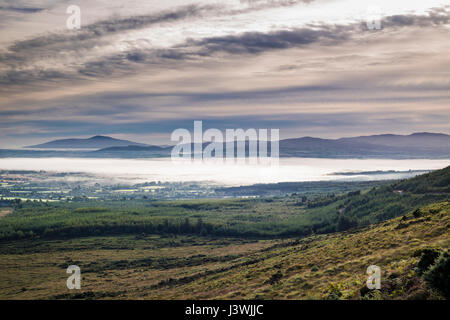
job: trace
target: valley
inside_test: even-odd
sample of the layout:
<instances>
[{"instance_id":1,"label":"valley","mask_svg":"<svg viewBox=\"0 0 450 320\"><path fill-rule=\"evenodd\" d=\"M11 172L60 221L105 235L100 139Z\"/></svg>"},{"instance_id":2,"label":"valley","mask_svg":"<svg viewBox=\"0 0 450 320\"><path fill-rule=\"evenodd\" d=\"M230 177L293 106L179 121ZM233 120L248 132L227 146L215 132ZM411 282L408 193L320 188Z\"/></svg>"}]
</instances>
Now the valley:
<instances>
[{"instance_id":1,"label":"valley","mask_svg":"<svg viewBox=\"0 0 450 320\"><path fill-rule=\"evenodd\" d=\"M419 268L429 247L443 255L448 250L450 167L413 178L350 191L316 192L308 195L294 194L256 199L151 200L147 199L109 200L83 199L75 201L41 202L31 201L11 202L14 212L0 219L0 266L3 272L0 277L0 298L8 299L443 299L447 293L425 281ZM382 288L371 292L365 286L366 270L369 265L378 265L382 271ZM81 290L68 290L66 286L66 269L71 264L81 268L82 282Z\"/></svg>"}]
</instances>

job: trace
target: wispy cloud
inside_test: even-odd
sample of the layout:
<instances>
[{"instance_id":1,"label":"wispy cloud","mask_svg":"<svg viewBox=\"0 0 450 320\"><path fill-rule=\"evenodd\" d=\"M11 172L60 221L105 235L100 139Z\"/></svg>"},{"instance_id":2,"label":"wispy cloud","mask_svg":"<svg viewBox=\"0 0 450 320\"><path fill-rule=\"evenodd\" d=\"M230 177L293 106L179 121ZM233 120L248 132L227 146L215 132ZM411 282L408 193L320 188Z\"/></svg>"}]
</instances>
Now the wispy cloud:
<instances>
[{"instance_id":1,"label":"wispy cloud","mask_svg":"<svg viewBox=\"0 0 450 320\"><path fill-rule=\"evenodd\" d=\"M199 18L207 12L220 10L219 6L199 6L192 5L182 7L170 12L114 20L102 21L84 27L82 31L48 35L28 40L18 42L9 48L9 52L0 55L4 71L0 73L0 81L3 85L24 83L41 80L80 79L84 76L101 77L135 71L136 64L159 65L168 65L170 69L173 64L182 61L187 63L220 53L235 55L259 54L272 50L280 50L317 44L324 46L336 46L360 36L368 30L364 22L345 25L316 24L305 28L298 28L268 32L246 32L241 34L193 39L187 38L184 42L168 48L156 48L152 45L142 48L138 45L134 48L111 53L85 61L76 57L73 62L66 65L62 62L60 68L52 68L52 61L45 61L49 57L53 60L68 60L67 53L72 51L74 55L82 54L87 50L107 44L107 40L101 40L108 35L148 27L149 25L175 21L194 17ZM449 24L450 13L443 8L437 8L429 11L428 15L396 15L383 18L382 23L384 30L412 27L417 28L444 26Z\"/></svg>"},{"instance_id":2,"label":"wispy cloud","mask_svg":"<svg viewBox=\"0 0 450 320\"><path fill-rule=\"evenodd\" d=\"M36 13L45 10L44 8L28 7L22 7L4 6L0 6L0 11L9 11L14 12L31 14L32 13Z\"/></svg>"}]
</instances>

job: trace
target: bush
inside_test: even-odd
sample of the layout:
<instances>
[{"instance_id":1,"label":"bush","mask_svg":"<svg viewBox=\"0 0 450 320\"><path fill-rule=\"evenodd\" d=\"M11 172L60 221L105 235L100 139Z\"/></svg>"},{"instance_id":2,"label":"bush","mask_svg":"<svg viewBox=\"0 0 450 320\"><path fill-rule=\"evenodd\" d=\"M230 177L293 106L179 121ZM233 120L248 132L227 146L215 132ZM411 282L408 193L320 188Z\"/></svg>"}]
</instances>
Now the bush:
<instances>
[{"instance_id":1,"label":"bush","mask_svg":"<svg viewBox=\"0 0 450 320\"><path fill-rule=\"evenodd\" d=\"M450 297L450 255L448 251L441 254L437 260L436 260L435 264L431 266L429 270L424 273L423 277L427 284L433 289L437 290L441 294L448 300Z\"/></svg>"},{"instance_id":2,"label":"bush","mask_svg":"<svg viewBox=\"0 0 450 320\"><path fill-rule=\"evenodd\" d=\"M277 283L281 280L283 276L281 272L281 271L276 272L278 273L273 274L267 282L268 283L273 285L273 284Z\"/></svg>"},{"instance_id":3,"label":"bush","mask_svg":"<svg viewBox=\"0 0 450 320\"><path fill-rule=\"evenodd\" d=\"M365 294L360 296L360 300L383 300L383 296L380 290L368 290L370 291Z\"/></svg>"},{"instance_id":4,"label":"bush","mask_svg":"<svg viewBox=\"0 0 450 320\"><path fill-rule=\"evenodd\" d=\"M327 298L329 300L339 300L343 295L341 291L342 287L340 284L338 284L330 283L327 290L328 295Z\"/></svg>"},{"instance_id":5,"label":"bush","mask_svg":"<svg viewBox=\"0 0 450 320\"><path fill-rule=\"evenodd\" d=\"M421 256L420 260L417 265L419 274L422 274L428 270L435 262L441 253L441 250L432 248L426 248L421 251Z\"/></svg>"},{"instance_id":6,"label":"bush","mask_svg":"<svg viewBox=\"0 0 450 320\"><path fill-rule=\"evenodd\" d=\"M413 215L416 219L417 218L421 216L421 210L420 209L416 209L413 213Z\"/></svg>"}]
</instances>

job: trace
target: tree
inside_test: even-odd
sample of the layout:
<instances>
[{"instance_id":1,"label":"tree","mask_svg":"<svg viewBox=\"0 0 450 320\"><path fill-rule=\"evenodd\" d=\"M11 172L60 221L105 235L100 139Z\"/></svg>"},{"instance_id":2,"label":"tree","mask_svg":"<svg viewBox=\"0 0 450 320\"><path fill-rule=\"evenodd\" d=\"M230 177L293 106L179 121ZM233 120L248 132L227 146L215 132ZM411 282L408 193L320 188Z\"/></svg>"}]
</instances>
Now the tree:
<instances>
[{"instance_id":1,"label":"tree","mask_svg":"<svg viewBox=\"0 0 450 320\"><path fill-rule=\"evenodd\" d=\"M191 227L190 223L189 218L185 218L185 219L181 227L181 231L185 233L190 233L191 231Z\"/></svg>"},{"instance_id":2,"label":"tree","mask_svg":"<svg viewBox=\"0 0 450 320\"><path fill-rule=\"evenodd\" d=\"M196 233L200 233L199 234L202 232L203 226L203 222L202 218L198 218L196 226Z\"/></svg>"},{"instance_id":3,"label":"tree","mask_svg":"<svg viewBox=\"0 0 450 320\"><path fill-rule=\"evenodd\" d=\"M448 300L450 297L450 276L449 278L450 270L450 255L448 251L439 256L435 263L431 266L429 270L424 273L423 278L431 288L436 289L440 293Z\"/></svg>"},{"instance_id":4,"label":"tree","mask_svg":"<svg viewBox=\"0 0 450 320\"><path fill-rule=\"evenodd\" d=\"M339 232L340 231L343 231L356 227L358 224L356 220L355 219L342 214L339 216L337 228Z\"/></svg>"},{"instance_id":5,"label":"tree","mask_svg":"<svg viewBox=\"0 0 450 320\"><path fill-rule=\"evenodd\" d=\"M423 274L424 273L435 263L436 259L440 256L441 252L441 250L432 248L426 248L422 250L421 251L421 257L417 265L419 274Z\"/></svg>"}]
</instances>

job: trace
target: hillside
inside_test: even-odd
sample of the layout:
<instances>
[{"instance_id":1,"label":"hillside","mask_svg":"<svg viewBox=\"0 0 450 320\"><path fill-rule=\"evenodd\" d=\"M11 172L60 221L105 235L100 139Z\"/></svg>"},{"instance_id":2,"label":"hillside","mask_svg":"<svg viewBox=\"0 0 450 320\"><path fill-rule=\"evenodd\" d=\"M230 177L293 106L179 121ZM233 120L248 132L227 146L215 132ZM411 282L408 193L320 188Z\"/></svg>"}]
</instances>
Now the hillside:
<instances>
[{"instance_id":1,"label":"hillside","mask_svg":"<svg viewBox=\"0 0 450 320\"><path fill-rule=\"evenodd\" d=\"M324 236L315 236L297 241L283 243L279 248L272 248L248 257L248 263L229 270L205 277L185 284L181 281L166 282L159 285L159 296L174 294L178 297L191 298L236 298L289 299L308 298L319 299L330 298L331 293L336 298L352 299L359 298L365 292L366 268L370 265L378 265L382 270L382 287L379 298L388 299L429 298L434 294L428 290L415 269L419 260L418 250L429 246L444 249L449 249L448 233L450 204L446 202L422 208L419 214L410 213L401 218L397 218L378 225L351 232L338 233Z\"/></svg>"},{"instance_id":2,"label":"hillside","mask_svg":"<svg viewBox=\"0 0 450 320\"><path fill-rule=\"evenodd\" d=\"M389 299L416 299L439 298L437 294L430 290L418 274L417 265L420 260L421 248L434 247L447 251L449 247L448 228L450 221L450 203L444 202L421 208L418 213L410 213L401 218L397 218L378 225L368 227L350 232L337 233L324 236L313 236L305 239L285 242L251 255L244 261L218 273L213 272L199 279L192 278L184 280L178 279L157 284L158 292L150 292L148 296L167 297L174 295L179 298L296 299L306 298L311 299L358 299L362 298ZM378 265L382 271L382 289L376 294L370 294L365 287L367 276L365 272L368 265Z\"/></svg>"},{"instance_id":3,"label":"hillside","mask_svg":"<svg viewBox=\"0 0 450 320\"><path fill-rule=\"evenodd\" d=\"M38 239L9 242L0 242L0 280L3 285L0 289L0 298L29 299L45 298L62 299L215 299L219 298L232 299L440 299L442 295L423 280L418 269L425 248L432 247L442 251L450 248L448 234L450 205L447 201L422 208L418 211L375 225L356 230L325 235L315 235L302 239L266 240L186 236L137 235L108 237L101 236L67 239L63 241ZM79 265L82 271L82 289L74 293L67 290L64 285L66 280L65 268L71 264ZM370 292L365 288L366 270L369 265L378 265L381 269L381 291Z\"/></svg>"},{"instance_id":4,"label":"hillside","mask_svg":"<svg viewBox=\"0 0 450 320\"><path fill-rule=\"evenodd\" d=\"M378 222L398 216L416 208L436 202L441 201L447 201L450 197L450 166L446 168L412 178L400 181L389 185L373 188L367 192L360 192L350 193L343 197L332 199L326 197L313 206L316 207L311 214L317 216L324 217L329 217L333 209L340 213L337 224L341 223L341 227L336 224L336 230L340 230L353 227L357 225L365 225ZM316 231L325 232L331 229L326 226Z\"/></svg>"}]
</instances>

